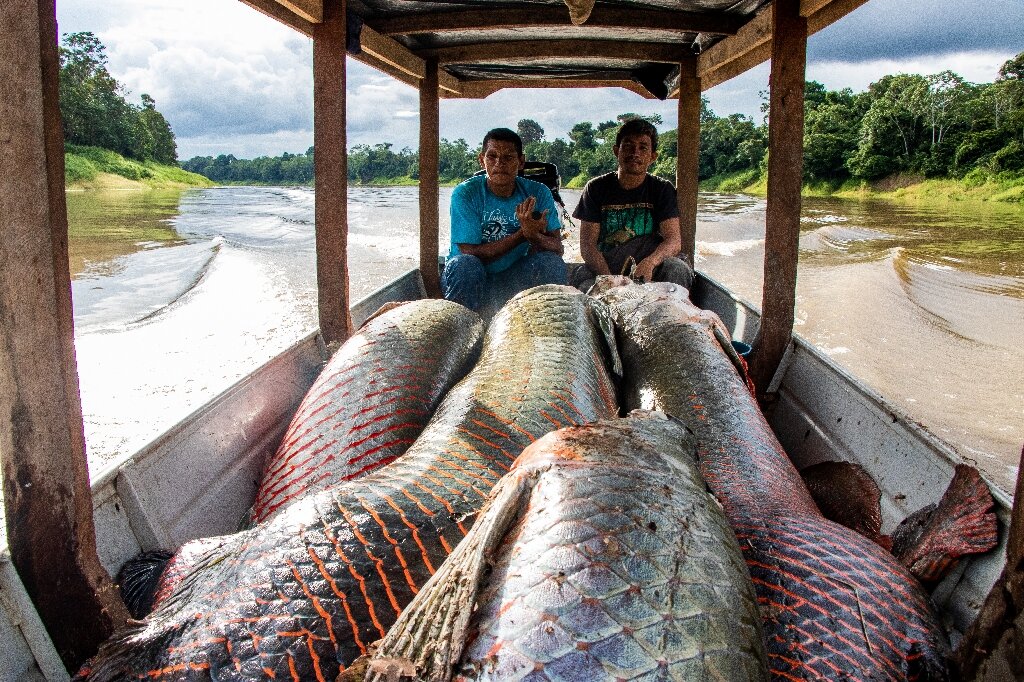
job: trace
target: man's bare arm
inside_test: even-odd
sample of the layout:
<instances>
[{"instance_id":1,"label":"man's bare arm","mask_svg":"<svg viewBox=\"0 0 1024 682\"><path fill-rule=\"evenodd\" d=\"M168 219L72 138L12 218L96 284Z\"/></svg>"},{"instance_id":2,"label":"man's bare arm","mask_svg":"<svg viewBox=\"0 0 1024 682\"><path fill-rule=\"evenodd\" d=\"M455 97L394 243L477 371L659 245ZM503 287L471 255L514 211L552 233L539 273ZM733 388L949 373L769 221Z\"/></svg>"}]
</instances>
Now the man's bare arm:
<instances>
[{"instance_id":1,"label":"man's bare arm","mask_svg":"<svg viewBox=\"0 0 1024 682\"><path fill-rule=\"evenodd\" d=\"M580 230L580 247L581 255L587 267L597 275L605 275L612 274L604 257L598 248L598 241L600 234L600 223L582 220Z\"/></svg>"},{"instance_id":2,"label":"man's bare arm","mask_svg":"<svg viewBox=\"0 0 1024 682\"><path fill-rule=\"evenodd\" d=\"M681 248L681 243L679 220L677 217L663 220L658 227L662 240L655 251L638 263L633 277L641 277L646 281L652 281L654 269L658 267L666 258L676 256Z\"/></svg>"},{"instance_id":3,"label":"man's bare arm","mask_svg":"<svg viewBox=\"0 0 1024 682\"><path fill-rule=\"evenodd\" d=\"M458 243L459 251L463 254L475 256L485 263L490 263L500 258L527 241L522 228L513 234L492 242L480 244Z\"/></svg>"}]
</instances>

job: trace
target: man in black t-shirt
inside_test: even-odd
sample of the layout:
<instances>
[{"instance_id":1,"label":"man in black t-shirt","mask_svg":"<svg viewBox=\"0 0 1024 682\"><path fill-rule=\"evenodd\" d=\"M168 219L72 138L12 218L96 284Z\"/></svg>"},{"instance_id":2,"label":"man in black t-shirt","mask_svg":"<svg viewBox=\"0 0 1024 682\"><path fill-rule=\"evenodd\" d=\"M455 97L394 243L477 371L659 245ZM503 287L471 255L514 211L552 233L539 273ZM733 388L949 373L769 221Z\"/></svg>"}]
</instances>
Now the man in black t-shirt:
<instances>
[{"instance_id":1,"label":"man in black t-shirt","mask_svg":"<svg viewBox=\"0 0 1024 682\"><path fill-rule=\"evenodd\" d=\"M613 150L618 162L618 171L600 176L588 182L573 216L581 220L580 248L584 263L574 274L569 282L583 290L588 290L597 274L631 274L636 279L646 281L671 281L690 289L694 273L688 264L677 257L681 247L679 215L675 189L670 182L649 174L647 170L657 158L657 132L653 125L642 119L631 119L620 127ZM635 270L623 272L631 256L636 265Z\"/></svg>"}]
</instances>

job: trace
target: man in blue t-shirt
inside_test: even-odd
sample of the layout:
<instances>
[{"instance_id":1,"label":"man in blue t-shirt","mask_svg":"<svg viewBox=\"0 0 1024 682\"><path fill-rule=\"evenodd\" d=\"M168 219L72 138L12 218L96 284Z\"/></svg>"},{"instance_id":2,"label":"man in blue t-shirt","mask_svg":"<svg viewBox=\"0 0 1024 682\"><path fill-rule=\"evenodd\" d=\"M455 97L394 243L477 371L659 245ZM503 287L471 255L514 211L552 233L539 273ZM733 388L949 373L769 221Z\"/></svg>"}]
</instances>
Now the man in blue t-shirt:
<instances>
[{"instance_id":1,"label":"man in blue t-shirt","mask_svg":"<svg viewBox=\"0 0 1024 682\"><path fill-rule=\"evenodd\" d=\"M551 192L545 185L518 176L525 163L522 142L518 134L508 128L497 128L486 133L478 159L487 174L473 177L456 186L451 196L451 248L442 276L443 297L476 310L487 304L496 309L518 292L537 285L552 283L565 284L567 275L562 253L561 227Z\"/></svg>"},{"instance_id":2,"label":"man in blue t-shirt","mask_svg":"<svg viewBox=\"0 0 1024 682\"><path fill-rule=\"evenodd\" d=\"M692 286L693 271L687 262L677 257L681 248L679 213L675 188L671 183L646 172L657 157L657 129L645 119L630 119L619 128L613 148L618 164L617 171L589 180L573 215L580 220L580 250L585 264L576 270L571 284L587 291L597 275L629 274L637 280L674 282L688 289ZM636 265L630 273L630 264Z\"/></svg>"}]
</instances>

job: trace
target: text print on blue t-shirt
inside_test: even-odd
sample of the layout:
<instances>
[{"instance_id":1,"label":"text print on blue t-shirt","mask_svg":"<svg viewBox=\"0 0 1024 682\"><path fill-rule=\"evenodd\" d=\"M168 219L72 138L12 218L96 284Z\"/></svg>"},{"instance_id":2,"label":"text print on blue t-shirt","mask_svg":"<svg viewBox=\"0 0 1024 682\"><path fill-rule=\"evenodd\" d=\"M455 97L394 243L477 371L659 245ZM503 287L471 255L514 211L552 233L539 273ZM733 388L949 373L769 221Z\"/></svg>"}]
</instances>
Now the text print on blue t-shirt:
<instances>
[{"instance_id":1,"label":"text print on blue t-shirt","mask_svg":"<svg viewBox=\"0 0 1024 682\"><path fill-rule=\"evenodd\" d=\"M514 234L519 227L516 221L509 220L507 216L500 210L496 209L485 215L482 227L482 243L489 243L510 235Z\"/></svg>"}]
</instances>

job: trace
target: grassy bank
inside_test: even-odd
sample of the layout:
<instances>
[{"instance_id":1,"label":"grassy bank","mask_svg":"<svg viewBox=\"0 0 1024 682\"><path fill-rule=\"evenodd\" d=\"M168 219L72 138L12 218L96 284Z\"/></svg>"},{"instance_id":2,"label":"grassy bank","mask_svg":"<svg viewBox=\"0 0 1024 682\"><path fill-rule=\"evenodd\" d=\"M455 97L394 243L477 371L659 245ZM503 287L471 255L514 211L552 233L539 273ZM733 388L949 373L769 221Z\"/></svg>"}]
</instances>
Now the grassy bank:
<instances>
[{"instance_id":1,"label":"grassy bank","mask_svg":"<svg viewBox=\"0 0 1024 682\"><path fill-rule=\"evenodd\" d=\"M1024 173L1007 173L995 174L974 170L962 179L927 179L921 176L909 175L897 175L874 182L852 181L841 183L805 183L802 192L803 196L835 197L857 199L881 198L911 203L920 202L995 202L1017 204L1024 208ZM767 193L767 179L765 175L753 170L713 177L700 183L700 190L733 193L739 192L763 196Z\"/></svg>"},{"instance_id":2,"label":"grassy bank","mask_svg":"<svg viewBox=\"0 0 1024 682\"><path fill-rule=\"evenodd\" d=\"M65 145L65 181L67 189L136 189L195 186L200 187L214 186L213 182L203 176L183 170L179 167L163 165L150 161L142 162L128 159L112 151L96 147Z\"/></svg>"}]
</instances>

